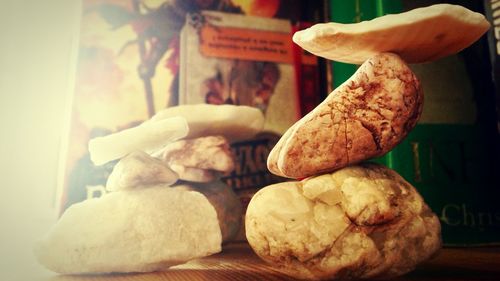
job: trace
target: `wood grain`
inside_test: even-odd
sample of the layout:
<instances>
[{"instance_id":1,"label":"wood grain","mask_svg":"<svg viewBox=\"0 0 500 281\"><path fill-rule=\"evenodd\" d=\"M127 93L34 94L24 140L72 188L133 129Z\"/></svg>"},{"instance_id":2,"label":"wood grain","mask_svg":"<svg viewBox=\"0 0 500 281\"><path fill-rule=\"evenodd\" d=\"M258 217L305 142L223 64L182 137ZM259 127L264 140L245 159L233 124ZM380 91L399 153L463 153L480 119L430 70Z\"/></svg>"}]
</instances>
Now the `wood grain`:
<instances>
[{"instance_id":1,"label":"wood grain","mask_svg":"<svg viewBox=\"0 0 500 281\"><path fill-rule=\"evenodd\" d=\"M223 252L212 256L192 261L188 263L174 267L162 272L127 274L87 275L76 276L72 275L57 275L45 281L160 281L164 280L183 281L255 281L260 280L278 281L295 280L276 271L257 257L246 243L225 245ZM440 251L435 258L419 266L415 271L394 280L401 281L413 281L422 280L431 281L435 280L444 281L448 280L459 281L465 280L500 281L500 248L448 248Z\"/></svg>"}]
</instances>

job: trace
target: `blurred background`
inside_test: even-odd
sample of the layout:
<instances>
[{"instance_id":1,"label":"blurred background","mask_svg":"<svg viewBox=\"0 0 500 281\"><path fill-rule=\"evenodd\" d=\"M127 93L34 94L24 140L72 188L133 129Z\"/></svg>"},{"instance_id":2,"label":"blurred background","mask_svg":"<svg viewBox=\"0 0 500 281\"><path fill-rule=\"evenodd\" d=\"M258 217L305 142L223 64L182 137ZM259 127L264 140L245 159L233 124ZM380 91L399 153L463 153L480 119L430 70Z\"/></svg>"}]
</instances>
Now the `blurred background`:
<instances>
[{"instance_id":1,"label":"blurred background","mask_svg":"<svg viewBox=\"0 0 500 281\"><path fill-rule=\"evenodd\" d=\"M1 0L0 6L0 127L2 132L0 136L0 173L1 177L0 198L0 280L33 280L48 273L36 264L31 251L32 242L45 233L57 217L54 209L59 151L70 94L70 81L74 71L71 65L80 14L79 1L50 0L46 1L34 1Z\"/></svg>"}]
</instances>

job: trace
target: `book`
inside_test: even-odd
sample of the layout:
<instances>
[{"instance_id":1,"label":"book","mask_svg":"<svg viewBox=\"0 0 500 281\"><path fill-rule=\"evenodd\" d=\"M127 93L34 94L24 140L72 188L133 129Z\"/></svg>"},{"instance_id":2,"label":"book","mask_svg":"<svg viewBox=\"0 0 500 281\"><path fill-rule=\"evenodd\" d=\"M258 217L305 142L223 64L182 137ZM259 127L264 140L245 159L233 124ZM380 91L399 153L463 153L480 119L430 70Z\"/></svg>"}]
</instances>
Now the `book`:
<instances>
[{"instance_id":1,"label":"book","mask_svg":"<svg viewBox=\"0 0 500 281\"><path fill-rule=\"evenodd\" d=\"M202 12L189 14L180 36L179 104L195 104L200 103L245 105L259 108L265 116L264 132L255 138L231 144L236 163L236 169L220 178L233 189L242 203L244 214L250 198L262 187L285 180L270 173L267 168L267 157L281 135L301 117L300 102L296 86L296 76L293 50L291 37L292 27L289 20L210 11L200 11ZM243 227L236 239L245 240Z\"/></svg>"},{"instance_id":2,"label":"book","mask_svg":"<svg viewBox=\"0 0 500 281\"><path fill-rule=\"evenodd\" d=\"M330 0L328 3L329 17L330 21L347 24L351 23L355 23L372 19L376 17L388 14L401 12L401 0L353 0L349 1L339 0ZM332 78L333 88L337 87L352 76L352 74L356 71L358 66L350 64L332 61Z\"/></svg>"},{"instance_id":3,"label":"book","mask_svg":"<svg viewBox=\"0 0 500 281\"><path fill-rule=\"evenodd\" d=\"M492 148L485 131L485 127L478 122L478 111L486 109L484 104L479 103L474 83L467 70L469 64L460 56L453 56L428 64L411 66L422 84L425 97L424 110L419 122L402 143L377 160L394 169L419 190L425 200L441 220L443 241L445 245L461 246L498 244L500 235L499 209L494 199L499 195L499 189L494 180L494 174L491 156Z\"/></svg>"},{"instance_id":4,"label":"book","mask_svg":"<svg viewBox=\"0 0 500 281\"><path fill-rule=\"evenodd\" d=\"M496 122L496 132L495 137L496 151L495 155L497 160L496 163L497 170L500 170L500 32L500 2L496 0L484 0L483 2L485 14L491 26L487 36L489 55L491 71L489 74L484 73L484 75L488 75L491 79L494 96L490 101L495 104L495 110Z\"/></svg>"},{"instance_id":5,"label":"book","mask_svg":"<svg viewBox=\"0 0 500 281\"><path fill-rule=\"evenodd\" d=\"M253 106L261 109L265 117L264 130L267 136L264 141L261 136L252 141L247 141L233 145L233 151L236 155L236 161L241 162L242 168L225 177L226 182L237 191L260 188L269 184L276 182L267 169L265 163L268 153L281 134L300 118L300 106L296 87L291 37L291 23L287 20L208 11L203 12L189 15L181 32L180 51L179 104L209 103L214 104L231 104ZM257 156L252 153L259 147L264 148L266 153Z\"/></svg>"},{"instance_id":6,"label":"book","mask_svg":"<svg viewBox=\"0 0 500 281\"><path fill-rule=\"evenodd\" d=\"M181 51L180 61L179 104L186 104L204 103L246 105L260 108L265 116L264 130L281 134L300 117L300 108L295 79L291 35L291 24L287 20L249 16L211 11L203 11L200 13L190 14L182 30L180 47Z\"/></svg>"},{"instance_id":7,"label":"book","mask_svg":"<svg viewBox=\"0 0 500 281\"><path fill-rule=\"evenodd\" d=\"M303 116L314 109L321 101L325 95L323 92L321 76L320 69L320 59L316 56L308 52L295 44L293 45L294 55L294 59L297 88L300 102L301 116ZM295 32L312 26L312 23L308 22L297 22L293 27L293 32Z\"/></svg>"},{"instance_id":8,"label":"book","mask_svg":"<svg viewBox=\"0 0 500 281\"><path fill-rule=\"evenodd\" d=\"M76 71L71 105L69 109L66 138L62 146L57 193L55 200L60 203L60 213L72 204L104 194L106 181L116 162L112 162L102 166L95 166L90 160L87 146L89 139L119 131L139 124L161 109L178 104L180 37L180 33L188 13L196 13L203 9L214 10L242 14L247 12L269 17L277 16L288 17L294 13L295 4L288 7L280 1L219 1L147 0L82 0L82 7L77 47Z\"/></svg>"},{"instance_id":9,"label":"book","mask_svg":"<svg viewBox=\"0 0 500 281\"><path fill-rule=\"evenodd\" d=\"M491 140L495 139L494 128L494 102L491 98L492 90L488 87L490 76L485 58L484 36L480 41L458 54L429 63L409 65L421 81L425 98L423 113L417 125L401 143L385 155L372 160L383 164L395 170L417 188L431 208L441 220L443 244L453 246L487 245L500 244L500 209L494 198L498 198L500 187L495 170L499 166L494 164L495 146ZM332 21L352 23L391 13L406 11L424 5L434 4L438 1L341 1L331 0L330 5ZM333 87L338 86L351 76L358 67L354 65L333 63ZM468 8L483 12L476 2L474 7L462 1Z\"/></svg>"},{"instance_id":10,"label":"book","mask_svg":"<svg viewBox=\"0 0 500 281\"><path fill-rule=\"evenodd\" d=\"M138 124L152 116L156 111L167 106L175 75L167 63L172 57L172 44L180 30L175 29L183 23L177 24L175 17L165 18L158 15L175 9L164 0L134 1L102 0L83 0L77 48L76 70L73 93L69 110L66 137L61 149L61 159L58 184L57 200L60 204L60 213L73 204L89 198L98 197L105 192L104 186L108 176L114 166L114 162L101 166L95 166L90 160L87 146L89 139L112 133ZM161 31L156 28L160 25L165 27Z\"/></svg>"}]
</instances>

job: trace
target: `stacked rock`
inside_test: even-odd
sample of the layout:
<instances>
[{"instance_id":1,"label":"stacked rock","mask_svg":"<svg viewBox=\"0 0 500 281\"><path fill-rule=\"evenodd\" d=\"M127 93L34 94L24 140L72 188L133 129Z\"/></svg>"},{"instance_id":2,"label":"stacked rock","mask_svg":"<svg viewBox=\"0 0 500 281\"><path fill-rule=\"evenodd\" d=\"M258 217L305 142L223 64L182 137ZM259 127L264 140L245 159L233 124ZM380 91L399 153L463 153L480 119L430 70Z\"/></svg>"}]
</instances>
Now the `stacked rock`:
<instances>
[{"instance_id":1,"label":"stacked rock","mask_svg":"<svg viewBox=\"0 0 500 281\"><path fill-rule=\"evenodd\" d=\"M257 255L286 274L303 279L350 279L389 278L405 274L437 252L441 246L439 220L426 204L415 188L394 171L381 165L361 162L387 153L403 140L416 124L422 111L423 95L419 80L406 63L420 63L430 61L456 53L473 43L488 30L489 25L484 16L456 5L441 4L394 15L388 15L369 21L353 24L328 23L315 25L306 30L295 33L293 41L315 55L342 62L362 64L352 77L336 89L318 106L287 130L271 152L268 159L268 168L273 174L301 180L277 184L262 188L252 199L246 212L246 231L247 239Z\"/></svg>"},{"instance_id":2,"label":"stacked rock","mask_svg":"<svg viewBox=\"0 0 500 281\"><path fill-rule=\"evenodd\" d=\"M108 178L106 185L107 193L101 197L87 200L70 206L46 236L35 246L35 253L40 263L55 272L72 274L122 272L146 272L166 269L172 266L222 251L221 244L233 238L240 228L242 211L241 203L230 187L219 180L220 175L231 171L235 167L229 145L230 141L249 138L262 130L265 119L259 109L243 106L226 105L222 106L200 104L173 107L165 109L141 125L89 141L89 148L92 160L97 166L113 160L119 160Z\"/></svg>"}]
</instances>

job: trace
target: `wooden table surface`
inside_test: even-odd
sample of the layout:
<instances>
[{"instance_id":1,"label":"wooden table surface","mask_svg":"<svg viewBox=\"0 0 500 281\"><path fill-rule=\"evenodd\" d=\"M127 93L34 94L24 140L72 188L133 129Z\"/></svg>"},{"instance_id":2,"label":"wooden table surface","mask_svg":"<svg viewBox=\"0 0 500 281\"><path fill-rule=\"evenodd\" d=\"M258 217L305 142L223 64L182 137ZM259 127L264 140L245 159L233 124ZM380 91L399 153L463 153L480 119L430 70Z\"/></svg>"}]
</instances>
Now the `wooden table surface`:
<instances>
[{"instance_id":1,"label":"wooden table surface","mask_svg":"<svg viewBox=\"0 0 500 281\"><path fill-rule=\"evenodd\" d=\"M52 277L46 281L158 281L162 280L187 281L215 280L228 281L255 281L268 280L272 281L285 280L297 280L281 274L273 269L258 258L246 243L239 243L225 246L223 252L212 256L192 261L182 265L171 268L164 272L133 274L117 274L80 276L60 275ZM445 248L433 259L420 265L416 270L406 275L393 280L403 281L408 280L424 280L428 281L437 280L452 280L456 281L460 280L500 281L500 247L494 248Z\"/></svg>"}]
</instances>

